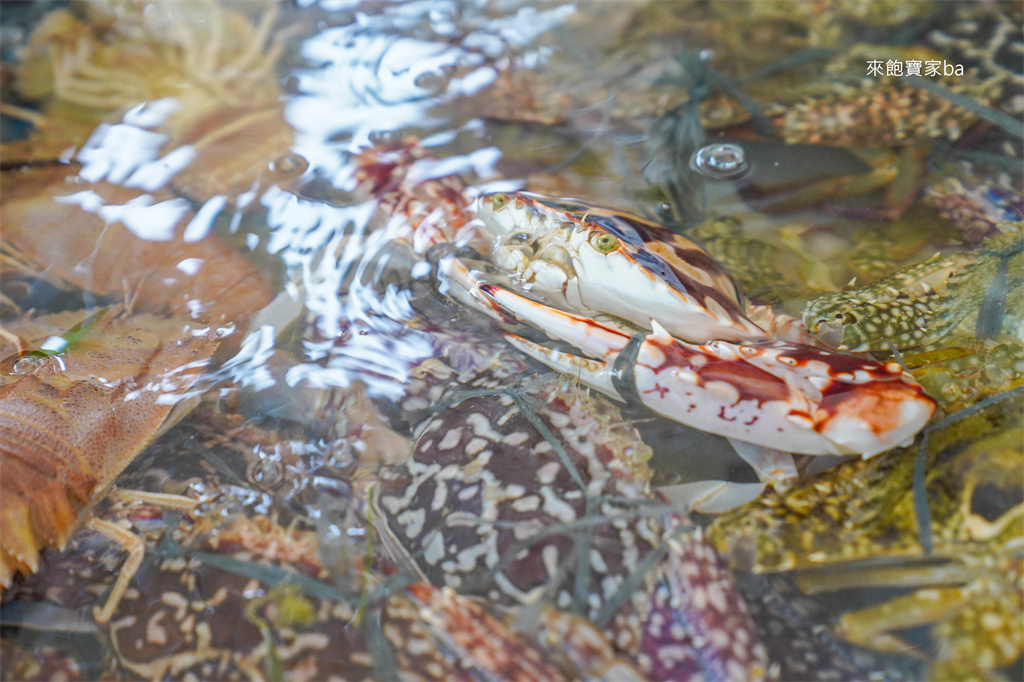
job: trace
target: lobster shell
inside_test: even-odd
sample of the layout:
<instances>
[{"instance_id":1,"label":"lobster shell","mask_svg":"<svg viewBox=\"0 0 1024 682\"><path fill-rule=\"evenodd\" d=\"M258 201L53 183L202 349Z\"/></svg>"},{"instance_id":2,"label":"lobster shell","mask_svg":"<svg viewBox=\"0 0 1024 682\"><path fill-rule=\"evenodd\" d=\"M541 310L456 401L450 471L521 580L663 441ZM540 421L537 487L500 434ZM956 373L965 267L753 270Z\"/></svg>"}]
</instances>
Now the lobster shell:
<instances>
[{"instance_id":1,"label":"lobster shell","mask_svg":"<svg viewBox=\"0 0 1024 682\"><path fill-rule=\"evenodd\" d=\"M176 409L188 395L218 343L211 333L182 318L165 318L147 314L124 317L109 314L59 356L30 355L24 348L37 348L46 338L60 334L86 316L80 311L15 322L0 335L0 495L0 583L8 587L15 572L31 573L38 570L41 550L50 547L63 549L91 503L98 499L126 466L185 411Z\"/></svg>"}]
</instances>

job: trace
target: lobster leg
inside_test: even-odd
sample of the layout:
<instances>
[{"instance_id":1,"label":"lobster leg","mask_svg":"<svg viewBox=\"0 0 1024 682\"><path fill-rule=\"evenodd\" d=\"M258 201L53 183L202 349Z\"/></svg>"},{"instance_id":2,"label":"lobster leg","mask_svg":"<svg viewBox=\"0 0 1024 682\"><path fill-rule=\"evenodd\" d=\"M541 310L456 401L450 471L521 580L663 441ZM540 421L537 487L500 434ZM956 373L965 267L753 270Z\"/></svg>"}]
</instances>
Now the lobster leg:
<instances>
[{"instance_id":1,"label":"lobster leg","mask_svg":"<svg viewBox=\"0 0 1024 682\"><path fill-rule=\"evenodd\" d=\"M101 625L108 623L115 612L145 556L145 543L140 537L129 530L115 523L90 516L85 522L85 527L102 535L122 547L128 554L128 558L123 565L104 605L93 609L94 619ZM184 511L193 511L199 502L183 496L160 493L115 489L110 492L110 497L128 501L144 502Z\"/></svg>"},{"instance_id":2,"label":"lobster leg","mask_svg":"<svg viewBox=\"0 0 1024 682\"><path fill-rule=\"evenodd\" d=\"M100 534L121 546L129 555L121 569L105 604L101 607L94 607L93 614L96 622L102 625L108 623L116 610L129 586L132 579L143 561L145 553L145 544L142 539L130 531L114 523L91 516L85 523L85 527Z\"/></svg>"}]
</instances>

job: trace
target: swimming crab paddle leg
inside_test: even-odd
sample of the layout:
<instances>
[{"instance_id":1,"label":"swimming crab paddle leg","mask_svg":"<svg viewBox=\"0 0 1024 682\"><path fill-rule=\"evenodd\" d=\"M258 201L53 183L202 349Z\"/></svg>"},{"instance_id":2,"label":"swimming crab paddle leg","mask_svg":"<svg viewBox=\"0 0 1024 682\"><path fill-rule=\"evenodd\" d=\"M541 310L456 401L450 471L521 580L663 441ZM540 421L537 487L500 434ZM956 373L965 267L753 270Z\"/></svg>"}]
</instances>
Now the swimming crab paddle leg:
<instances>
[{"instance_id":1,"label":"swimming crab paddle leg","mask_svg":"<svg viewBox=\"0 0 1024 682\"><path fill-rule=\"evenodd\" d=\"M796 464L791 454L783 451L754 444L736 439L729 440L736 453L748 463L757 475L760 481L770 484L778 490L783 490L799 477Z\"/></svg>"},{"instance_id":2,"label":"swimming crab paddle leg","mask_svg":"<svg viewBox=\"0 0 1024 682\"><path fill-rule=\"evenodd\" d=\"M707 514L719 514L729 511L760 497L767 485L763 483L743 483L720 480L702 480L659 487L658 492L672 503L683 505L687 510Z\"/></svg>"},{"instance_id":3,"label":"swimming crab paddle leg","mask_svg":"<svg viewBox=\"0 0 1024 682\"><path fill-rule=\"evenodd\" d=\"M664 416L689 426L787 452L817 455L859 454L866 457L891 449L913 437L924 426L934 410L934 402L912 381L873 361L780 342L757 342L747 347L720 341L699 345L676 340L657 321L651 320L652 332L631 333L612 325L544 306L490 283L478 288L502 313L545 331L548 335L572 344L590 357L582 357L550 349L509 333L505 337L514 346L555 369L578 376L582 382L618 400L635 399Z\"/></svg>"},{"instance_id":4,"label":"swimming crab paddle leg","mask_svg":"<svg viewBox=\"0 0 1024 682\"><path fill-rule=\"evenodd\" d=\"M785 452L730 438L729 441L736 453L750 465L760 480L756 483L744 483L714 479L689 482L658 487L659 493L675 503L684 505L689 510L707 514L720 514L740 506L758 497L770 485L778 491L786 490L797 478L798 473L793 456Z\"/></svg>"}]
</instances>

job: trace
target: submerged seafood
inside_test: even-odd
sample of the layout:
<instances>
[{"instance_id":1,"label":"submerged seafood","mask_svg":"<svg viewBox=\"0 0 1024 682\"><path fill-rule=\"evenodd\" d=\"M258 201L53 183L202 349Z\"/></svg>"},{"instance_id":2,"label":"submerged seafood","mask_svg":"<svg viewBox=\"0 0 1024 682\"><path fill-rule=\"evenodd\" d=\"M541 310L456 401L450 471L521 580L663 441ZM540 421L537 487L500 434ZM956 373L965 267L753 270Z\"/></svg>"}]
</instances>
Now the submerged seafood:
<instances>
[{"instance_id":1,"label":"submerged seafood","mask_svg":"<svg viewBox=\"0 0 1024 682\"><path fill-rule=\"evenodd\" d=\"M674 336L696 344L717 340L734 342L765 339L768 334L746 317L741 292L723 267L694 242L658 225L626 213L586 203L552 199L525 193L508 194L500 193L482 197L475 211L495 266L509 275L513 283L551 306L582 314L602 313L620 318L640 327L649 327L653 319Z\"/></svg>"},{"instance_id":2,"label":"submerged seafood","mask_svg":"<svg viewBox=\"0 0 1024 682\"><path fill-rule=\"evenodd\" d=\"M0 248L11 246L31 260L27 265L33 272L48 272L75 287L152 312L190 316L223 326L240 325L273 298L273 291L266 278L249 259L217 235L197 236L189 228L195 215L188 204L165 194L141 195L136 191L102 182L89 185L63 167L32 169L5 173L0 215L4 229Z\"/></svg>"},{"instance_id":3,"label":"submerged seafood","mask_svg":"<svg viewBox=\"0 0 1024 682\"><path fill-rule=\"evenodd\" d=\"M1000 55L971 53L991 9L951 9L924 2L746 3L341 2L94 0L63 4L29 42L20 66L4 63L3 86L31 116L0 104L5 133L36 124L24 142L4 147L0 311L20 354L0 383L0 417L18 385L35 414L23 422L91 437L82 420L62 419L72 388L29 381L47 362L55 383L85 369L79 349L156 335L187 367L180 378L92 371L75 390L130 424L105 470L90 469L96 433L75 458L0 453L46 485L17 493L26 520L0 518L0 568L19 572L3 596L2 678L717 680L997 677L1021 650L1019 411L985 412L959 436L931 422L932 411L969 407L1024 382L1019 243L986 242L1013 213L988 172L937 188L935 208L917 202L925 169L948 160L1002 156L1010 178L1019 146L990 115L1013 104L1012 75L981 83L977 61L1002 68L1019 42L1019 12L1006 11ZM124 302L126 327L104 323L57 354L23 330L31 310L74 309ZM760 495L755 475L777 489L710 530L734 566L778 574L734 576L701 525L739 497L697 504L678 489L722 477ZM245 337L243 352L223 365L206 406L136 457L178 414L116 393L117 388L183 405L208 382L190 375ZM743 147L749 174L715 178L686 163L694 150L720 141ZM864 76L864 62L954 59L968 59L964 76ZM789 301L789 313L856 276L861 286L820 324L745 303ZM134 458L115 484L189 499L184 514L111 490L116 470ZM892 360L824 349L912 347L914 324L933 345ZM140 534L118 576L119 549L80 527ZM718 252L693 228L705 211L720 218ZM7 552L29 530L39 570ZM876 281L940 248L944 259ZM568 62L568 77L552 88L544 74ZM790 452L861 456L845 464ZM114 585L97 623L86 611ZM312 34L286 46L284 41L299 22ZM786 153L814 174L793 178ZM892 310L893 330L867 328ZM975 252L955 254L958 228ZM529 355L564 373L544 375ZM393 145L407 130L423 143ZM889 449L918 438L919 452ZM921 653L876 655L861 647ZM958 41L945 50L935 30ZM790 616L811 603L815 617Z\"/></svg>"},{"instance_id":4,"label":"submerged seafood","mask_svg":"<svg viewBox=\"0 0 1024 682\"><path fill-rule=\"evenodd\" d=\"M5 162L9 167L66 157L68 148L79 147L78 160L96 159L90 172L96 174L105 164L104 145L121 146L128 140L141 151L153 145L164 149L163 169L127 173L126 165L139 162L121 158L108 174L128 177L127 184L144 187L169 170L174 172L170 184L180 193L198 202L223 194L232 200L255 187L304 171L305 163L289 154L294 131L283 119L281 92L274 70L281 55L285 39L299 27L275 28L281 5L275 0L268 0L258 21L215 0L201 5L158 0L142 7L126 3L83 3L84 22L67 10L52 11L35 31L17 70L21 94L42 103L44 114L4 106L4 113L29 120L35 128L28 138L3 144ZM83 121L82 110L94 114Z\"/></svg>"},{"instance_id":5,"label":"submerged seafood","mask_svg":"<svg viewBox=\"0 0 1024 682\"><path fill-rule=\"evenodd\" d=\"M1024 539L1024 480L1021 473L1020 388L990 397L984 410L968 408L943 420L945 427L928 434L927 444L867 461L851 462L801 483L785 493L770 493L749 506L728 512L715 520L709 531L714 543L740 567L758 572L796 571L797 584L807 593L816 594L859 587L900 587L912 590L893 599L842 614L835 625L836 634L853 643L880 651L915 654L930 661L929 679L988 679L995 670L1013 664L1024 652L1024 582L1021 577L1021 552ZM931 624L935 650L919 654L896 632ZM913 487L915 456L926 456L923 481L930 513L922 520ZM920 523L924 522L933 547L922 548Z\"/></svg>"},{"instance_id":6,"label":"submerged seafood","mask_svg":"<svg viewBox=\"0 0 1024 682\"><path fill-rule=\"evenodd\" d=\"M1024 226L1020 223L1002 222L1000 235L986 240L981 249L945 256L938 254L922 262L903 269L879 281L857 289L822 296L808 303L803 319L810 330L830 346L852 351L885 350L892 344L901 349L926 345L939 340L969 315L976 315L978 337L997 335L1003 325L1002 314L1008 297L1018 296L1024 283Z\"/></svg>"},{"instance_id":7,"label":"submerged seafood","mask_svg":"<svg viewBox=\"0 0 1024 682\"><path fill-rule=\"evenodd\" d=\"M530 610L546 604L588 617L648 679L688 679L702 670L712 670L712 679L745 680L763 678L767 672L767 657L728 574L698 528L676 513L656 512L660 506L649 490L648 449L609 402L587 396L566 378L547 375L519 387L501 388L509 379L489 373L468 387L451 389L441 398L445 408L419 427L413 454L406 464L385 470L373 498L381 532L393 557L430 582L482 597L505 610Z\"/></svg>"},{"instance_id":8,"label":"submerged seafood","mask_svg":"<svg viewBox=\"0 0 1024 682\"><path fill-rule=\"evenodd\" d=\"M443 292L501 322L524 322L584 350L589 359L555 351L508 333L506 338L533 357L617 399L632 398L677 421L777 450L810 454L877 454L911 439L929 420L935 404L901 367L773 339L746 316L737 287L722 267L697 245L647 221L597 206L544 199L529 194L487 194L471 205L459 180L450 176L419 181L415 163L429 164L416 144L407 143L395 150L367 150L362 159L362 182L412 229L405 236L420 253L440 244L470 245L492 258L494 269L471 270L456 252L442 255L436 268ZM493 275L543 302L531 301L502 285L487 281Z\"/></svg>"},{"instance_id":9,"label":"submerged seafood","mask_svg":"<svg viewBox=\"0 0 1024 682\"><path fill-rule=\"evenodd\" d=\"M126 544L132 537L120 528L88 517L88 507L101 497L125 467L166 428L185 413L174 408L183 402L219 343L210 331L181 318L158 318L151 315L122 316L109 315L57 354L33 350L71 327L71 322L82 313L23 319L4 328L0 341L0 461L4 504L0 518L0 583L9 587L13 573L38 571L41 551L49 546L62 550L81 523ZM130 550L131 556L105 606L96 610L97 620L107 621L142 558L142 545L136 539Z\"/></svg>"}]
</instances>

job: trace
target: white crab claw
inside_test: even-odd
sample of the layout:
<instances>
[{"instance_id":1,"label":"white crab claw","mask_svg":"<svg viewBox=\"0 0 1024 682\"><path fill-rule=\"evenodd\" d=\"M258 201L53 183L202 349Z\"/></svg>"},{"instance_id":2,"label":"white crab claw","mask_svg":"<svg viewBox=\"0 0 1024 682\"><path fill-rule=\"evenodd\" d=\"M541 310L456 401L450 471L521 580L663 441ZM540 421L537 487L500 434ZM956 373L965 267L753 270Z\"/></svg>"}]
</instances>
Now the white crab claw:
<instances>
[{"instance_id":1,"label":"white crab claw","mask_svg":"<svg viewBox=\"0 0 1024 682\"><path fill-rule=\"evenodd\" d=\"M614 387L612 367L607 363L554 350L512 334L504 334L505 339L516 348L556 371L577 377L581 382L619 401L625 401Z\"/></svg>"},{"instance_id":2,"label":"white crab claw","mask_svg":"<svg viewBox=\"0 0 1024 682\"><path fill-rule=\"evenodd\" d=\"M549 336L568 342L591 357L587 358L553 350L510 334L506 337L517 347L556 370L576 375L581 381L615 399L625 399L624 388L651 409L680 423L783 452L819 455L859 454L868 457L896 446L920 430L933 413L934 403L917 384L904 378L898 365L883 365L868 360L785 342L730 343L718 341L696 346L674 338L656 320L650 320L653 332L637 337L612 326L536 303L496 285L484 284L479 288L496 310L544 330ZM620 357L629 347L632 358Z\"/></svg>"},{"instance_id":3,"label":"white crab claw","mask_svg":"<svg viewBox=\"0 0 1024 682\"><path fill-rule=\"evenodd\" d=\"M493 305L487 297L482 294L480 290L481 282L466 266L461 260L454 256L446 256L438 261L437 267L440 293L448 296L468 307L482 313L499 322L501 317L495 310Z\"/></svg>"},{"instance_id":4,"label":"white crab claw","mask_svg":"<svg viewBox=\"0 0 1024 682\"><path fill-rule=\"evenodd\" d=\"M493 284L480 284L480 291L501 310L511 313L514 317L535 327L544 330L547 335L569 343L580 349L591 357L606 361L611 360L624 349L630 338L629 334L599 323L591 319L558 310L532 301Z\"/></svg>"}]
</instances>

